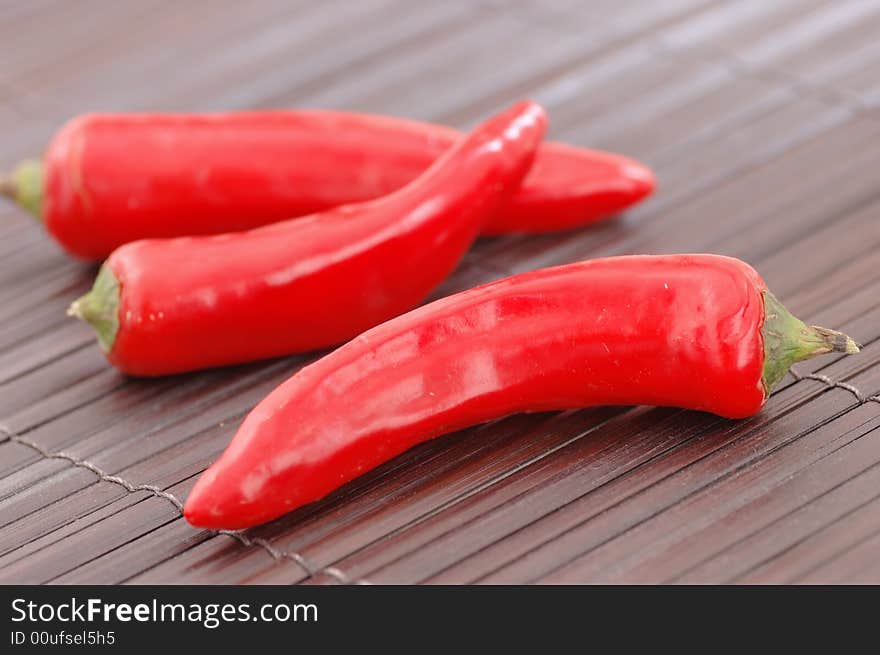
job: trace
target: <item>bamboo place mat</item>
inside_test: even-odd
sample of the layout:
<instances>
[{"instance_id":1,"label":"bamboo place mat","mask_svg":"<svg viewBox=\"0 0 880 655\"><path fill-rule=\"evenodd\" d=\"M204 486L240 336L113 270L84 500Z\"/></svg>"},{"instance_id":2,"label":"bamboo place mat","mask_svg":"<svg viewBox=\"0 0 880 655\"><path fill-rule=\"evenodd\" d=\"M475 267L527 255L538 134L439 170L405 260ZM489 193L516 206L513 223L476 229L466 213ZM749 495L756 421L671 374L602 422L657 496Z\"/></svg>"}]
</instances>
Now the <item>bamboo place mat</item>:
<instances>
[{"instance_id":1,"label":"bamboo place mat","mask_svg":"<svg viewBox=\"0 0 880 655\"><path fill-rule=\"evenodd\" d=\"M96 268L70 261L24 213L5 205L0 214L0 583L265 583L880 582L880 184L880 3L873 1L556 0L413 2L406 0L231 2L6 0L0 25L0 165L37 154L64 119L88 110L198 111L274 107L321 107L401 115L465 128L524 95L546 104L553 139L623 152L649 163L658 173L659 193L617 220L592 228L538 237L510 236L480 241L435 297L516 272L587 258L617 254L709 251L741 257L754 265L789 308L809 321L844 330L866 346L859 357L828 357L797 366L758 416L737 422L671 408L611 408L517 416L425 443L311 506L244 534L225 534L190 528L180 516L180 506L201 471L218 456L251 406L314 355L151 381L127 379L106 364L87 326L66 318L63 310L90 285Z\"/></svg>"}]
</instances>

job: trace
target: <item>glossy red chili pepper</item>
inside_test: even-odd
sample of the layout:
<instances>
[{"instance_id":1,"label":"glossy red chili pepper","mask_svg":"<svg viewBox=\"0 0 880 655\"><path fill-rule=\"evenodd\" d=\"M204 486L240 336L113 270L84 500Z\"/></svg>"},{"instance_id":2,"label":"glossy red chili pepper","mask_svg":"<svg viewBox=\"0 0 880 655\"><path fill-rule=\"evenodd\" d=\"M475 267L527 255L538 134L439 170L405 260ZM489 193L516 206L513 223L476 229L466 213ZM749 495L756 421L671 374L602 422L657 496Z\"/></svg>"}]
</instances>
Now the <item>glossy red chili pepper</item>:
<instances>
[{"instance_id":1,"label":"glossy red chili pepper","mask_svg":"<svg viewBox=\"0 0 880 655\"><path fill-rule=\"evenodd\" d=\"M66 250L82 258L104 258L116 247L136 239L222 233L243 230L340 205L384 196L412 181L453 145L460 134L449 128L386 117L327 111L271 111L204 115L145 114L87 115L69 122L50 143L41 165L28 163L0 188L43 219L48 230ZM543 144L532 170L504 208L484 226L484 233L552 231L587 224L622 210L651 193L655 181L649 169L625 157L558 144Z\"/></svg>"},{"instance_id":2,"label":"glossy red chili pepper","mask_svg":"<svg viewBox=\"0 0 880 655\"><path fill-rule=\"evenodd\" d=\"M505 198L515 191L530 165L545 128L547 118L539 105L523 102L488 121L443 156L418 180L386 197L240 233L133 242L116 250L104 265L92 291L72 305L70 312L93 323L111 362L128 373L139 375L166 374L311 350L338 344L381 322L414 307L449 274Z\"/></svg>"},{"instance_id":3,"label":"glossy red chili pepper","mask_svg":"<svg viewBox=\"0 0 880 655\"><path fill-rule=\"evenodd\" d=\"M840 333L803 325L775 300L756 271L739 260L712 255L670 255L600 259L522 274L435 301L368 331L298 373L267 396L245 420L222 457L203 474L187 500L183 513L193 525L215 528L243 528L267 521L316 499L414 445L438 435L517 412L559 410L596 405L666 405L708 411L727 417L745 417L758 411L793 361L832 351L857 352L856 344Z\"/></svg>"}]
</instances>

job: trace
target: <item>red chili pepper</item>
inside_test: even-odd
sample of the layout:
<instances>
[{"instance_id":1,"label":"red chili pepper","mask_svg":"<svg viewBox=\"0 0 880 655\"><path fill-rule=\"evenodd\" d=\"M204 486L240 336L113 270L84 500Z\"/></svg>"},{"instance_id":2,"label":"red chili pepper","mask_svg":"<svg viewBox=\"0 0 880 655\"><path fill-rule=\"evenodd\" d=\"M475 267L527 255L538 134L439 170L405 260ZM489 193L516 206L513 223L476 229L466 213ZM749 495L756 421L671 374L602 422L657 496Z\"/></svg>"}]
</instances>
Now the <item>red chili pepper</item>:
<instances>
[{"instance_id":1,"label":"red chili pepper","mask_svg":"<svg viewBox=\"0 0 880 655\"><path fill-rule=\"evenodd\" d=\"M452 271L497 207L514 191L529 168L547 123L542 107L525 101L486 122L442 157L417 181L382 199L340 207L307 218L291 220L240 233L161 240L142 240L122 246L105 262L92 291L72 305L71 313L92 323L111 362L132 375L159 375L253 360L336 345L385 320L413 308Z\"/></svg>"},{"instance_id":2,"label":"red chili pepper","mask_svg":"<svg viewBox=\"0 0 880 655\"><path fill-rule=\"evenodd\" d=\"M247 417L222 457L202 475L183 508L188 522L201 527L238 529L265 522L314 500L416 444L448 432L518 412L560 410L589 406L641 404L684 407L734 418L755 414L793 362L831 351L858 352L856 344L843 334L805 325L779 305L755 270L739 260L713 255L673 255L608 258L525 273L435 301L370 330L301 371L268 395Z\"/></svg>"},{"instance_id":3,"label":"red chili pepper","mask_svg":"<svg viewBox=\"0 0 880 655\"><path fill-rule=\"evenodd\" d=\"M50 233L71 253L87 259L105 258L114 248L136 239L222 233L242 230L355 202L386 196L416 178L457 141L459 134L448 128L393 118L326 111L274 111L204 115L143 114L87 115L70 121L51 142L41 164L31 162L19 168L0 188L42 219ZM617 155L556 144L543 144L532 170L510 201L484 228L484 233L543 232L584 225L622 210L648 195L654 188L653 174L641 164Z\"/></svg>"}]
</instances>

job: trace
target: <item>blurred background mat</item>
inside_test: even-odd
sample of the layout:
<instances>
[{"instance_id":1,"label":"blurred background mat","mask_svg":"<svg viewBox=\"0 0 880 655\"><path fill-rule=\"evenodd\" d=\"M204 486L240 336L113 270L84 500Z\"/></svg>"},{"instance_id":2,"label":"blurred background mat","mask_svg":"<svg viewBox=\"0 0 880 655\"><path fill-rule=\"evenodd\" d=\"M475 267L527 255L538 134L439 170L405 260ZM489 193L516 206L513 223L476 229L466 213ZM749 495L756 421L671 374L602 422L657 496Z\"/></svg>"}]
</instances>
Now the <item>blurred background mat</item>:
<instances>
[{"instance_id":1,"label":"blurred background mat","mask_svg":"<svg viewBox=\"0 0 880 655\"><path fill-rule=\"evenodd\" d=\"M244 415L264 394L312 358L302 357L153 381L128 380L106 365L88 326L64 317L66 306L89 287L96 269L69 260L24 213L4 204L0 217L0 583L267 583L880 582L880 228L880 1L603 0L232 2L5 0L0 5L0 164L6 170L23 157L37 155L61 122L80 112L142 110L193 111L280 107L317 107L388 113L464 127L526 95L549 108L552 138L633 155L658 171L657 196L615 221L579 231L530 238L515 236L481 241L437 295L447 294L512 273L592 257L641 252L711 251L741 257L755 266L791 310L809 321L844 330L866 346L861 356L829 358L797 366L758 417L736 422L670 408L608 408L514 417L423 444L322 501L238 537L193 529L180 516L179 507L200 472L219 455Z\"/></svg>"}]
</instances>

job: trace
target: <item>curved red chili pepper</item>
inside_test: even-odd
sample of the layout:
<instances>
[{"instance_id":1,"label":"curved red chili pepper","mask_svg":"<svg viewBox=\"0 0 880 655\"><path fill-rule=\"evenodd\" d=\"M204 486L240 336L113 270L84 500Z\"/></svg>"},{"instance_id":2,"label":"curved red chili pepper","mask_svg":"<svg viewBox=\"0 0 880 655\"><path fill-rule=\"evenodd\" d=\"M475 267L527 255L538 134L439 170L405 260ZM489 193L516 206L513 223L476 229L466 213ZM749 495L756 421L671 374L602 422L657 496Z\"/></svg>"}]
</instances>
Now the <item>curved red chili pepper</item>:
<instances>
[{"instance_id":1,"label":"curved red chili pepper","mask_svg":"<svg viewBox=\"0 0 880 655\"><path fill-rule=\"evenodd\" d=\"M435 301L368 331L297 374L273 391L249 414L221 458L203 474L187 500L184 515L193 525L215 528L243 528L267 521L316 499L414 445L438 435L517 412L559 410L606 404L679 406L736 418L751 415L762 407L770 390L794 361L834 350L857 352L857 346L844 335L819 328L808 328L778 304L754 269L738 260L712 255L624 256L585 262L522 274Z\"/></svg>"},{"instance_id":2,"label":"curved red chili pepper","mask_svg":"<svg viewBox=\"0 0 880 655\"><path fill-rule=\"evenodd\" d=\"M387 195L415 179L456 142L460 135L449 128L394 118L329 111L268 111L204 115L168 114L93 114L74 119L59 131L44 154L43 165L24 166L0 191L14 196L34 213L43 216L47 229L71 254L90 259L105 258L114 248L136 239L222 233L243 230L353 202L359 202ZM653 191L654 177L642 164L621 156L556 144L542 145L533 168L506 206L484 227L484 233L542 232L584 225L625 209Z\"/></svg>"},{"instance_id":3,"label":"curved red chili pepper","mask_svg":"<svg viewBox=\"0 0 880 655\"><path fill-rule=\"evenodd\" d=\"M525 101L483 124L446 154L415 182L382 199L341 207L306 218L286 221L243 233L134 242L117 249L106 262L92 292L72 305L70 312L93 323L111 362L129 374L159 375L307 351L338 344L387 319L413 308L450 273L502 201L514 191L529 168L547 122L542 107Z\"/></svg>"}]
</instances>

